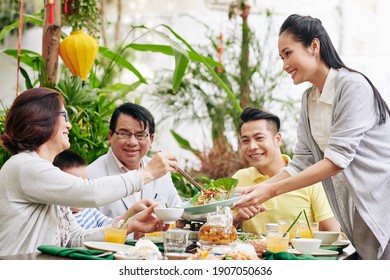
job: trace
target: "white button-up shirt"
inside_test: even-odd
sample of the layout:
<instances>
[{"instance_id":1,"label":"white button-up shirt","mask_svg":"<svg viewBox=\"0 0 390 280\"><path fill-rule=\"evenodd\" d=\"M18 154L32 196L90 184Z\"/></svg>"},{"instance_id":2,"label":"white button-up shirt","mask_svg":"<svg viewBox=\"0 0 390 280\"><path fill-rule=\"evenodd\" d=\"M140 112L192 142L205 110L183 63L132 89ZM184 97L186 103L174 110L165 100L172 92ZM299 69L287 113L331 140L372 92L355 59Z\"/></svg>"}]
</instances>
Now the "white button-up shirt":
<instances>
[{"instance_id":1,"label":"white button-up shirt","mask_svg":"<svg viewBox=\"0 0 390 280\"><path fill-rule=\"evenodd\" d=\"M311 133L314 139L323 153L329 142L332 113L332 107L335 95L335 90L334 85L338 70L331 68L326 78L322 93L320 92L318 88L314 88L309 94L308 111Z\"/></svg>"}]
</instances>

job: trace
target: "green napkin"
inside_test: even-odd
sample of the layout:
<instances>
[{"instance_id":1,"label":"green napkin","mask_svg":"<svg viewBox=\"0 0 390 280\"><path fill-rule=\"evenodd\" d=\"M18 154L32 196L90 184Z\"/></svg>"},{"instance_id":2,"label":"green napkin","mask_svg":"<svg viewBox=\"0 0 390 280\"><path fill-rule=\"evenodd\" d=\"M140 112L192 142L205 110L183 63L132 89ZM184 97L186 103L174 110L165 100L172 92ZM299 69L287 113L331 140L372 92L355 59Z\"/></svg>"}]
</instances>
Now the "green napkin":
<instances>
[{"instance_id":1,"label":"green napkin","mask_svg":"<svg viewBox=\"0 0 390 280\"><path fill-rule=\"evenodd\" d=\"M37 249L43 253L57 256L66 257L74 259L85 260L113 260L114 258L113 254L108 255L101 257L97 257L94 255L98 255L104 253L104 251L98 250L91 250L83 249L69 248L61 247L53 245L42 245L37 248Z\"/></svg>"},{"instance_id":2,"label":"green napkin","mask_svg":"<svg viewBox=\"0 0 390 280\"><path fill-rule=\"evenodd\" d=\"M286 252L282 252L274 253L270 251L267 250L265 254L265 259L268 260L335 260L338 258L333 256L331 257L315 257L311 255L307 254L299 255L295 255L291 253Z\"/></svg>"}]
</instances>

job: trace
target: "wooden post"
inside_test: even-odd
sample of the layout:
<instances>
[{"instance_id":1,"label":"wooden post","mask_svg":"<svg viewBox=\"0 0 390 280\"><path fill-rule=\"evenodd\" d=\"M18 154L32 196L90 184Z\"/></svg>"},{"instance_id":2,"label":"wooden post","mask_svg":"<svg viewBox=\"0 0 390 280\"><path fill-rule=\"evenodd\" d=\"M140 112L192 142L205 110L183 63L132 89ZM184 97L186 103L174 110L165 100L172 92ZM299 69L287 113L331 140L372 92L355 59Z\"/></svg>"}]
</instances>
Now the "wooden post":
<instances>
[{"instance_id":1,"label":"wooden post","mask_svg":"<svg viewBox=\"0 0 390 280\"><path fill-rule=\"evenodd\" d=\"M45 9L44 22L42 44L42 56L45 61L46 69L42 69L41 76L41 86L46 86L51 87L56 84L57 73L58 67L58 61L59 49L61 30L61 0L45 0Z\"/></svg>"}]
</instances>

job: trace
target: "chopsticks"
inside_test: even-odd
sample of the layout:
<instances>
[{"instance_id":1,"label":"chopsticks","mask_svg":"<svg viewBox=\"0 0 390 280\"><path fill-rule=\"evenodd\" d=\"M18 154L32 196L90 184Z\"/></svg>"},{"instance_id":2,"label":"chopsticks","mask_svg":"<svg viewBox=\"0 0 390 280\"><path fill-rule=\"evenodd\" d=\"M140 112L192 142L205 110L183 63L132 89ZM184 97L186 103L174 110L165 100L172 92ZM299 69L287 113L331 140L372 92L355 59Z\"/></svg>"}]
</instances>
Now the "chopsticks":
<instances>
[{"instance_id":1,"label":"chopsticks","mask_svg":"<svg viewBox=\"0 0 390 280\"><path fill-rule=\"evenodd\" d=\"M179 167L178 166L177 172L179 172L184 177L200 191L203 193L205 192L205 191L201 185L196 182L193 178Z\"/></svg>"}]
</instances>

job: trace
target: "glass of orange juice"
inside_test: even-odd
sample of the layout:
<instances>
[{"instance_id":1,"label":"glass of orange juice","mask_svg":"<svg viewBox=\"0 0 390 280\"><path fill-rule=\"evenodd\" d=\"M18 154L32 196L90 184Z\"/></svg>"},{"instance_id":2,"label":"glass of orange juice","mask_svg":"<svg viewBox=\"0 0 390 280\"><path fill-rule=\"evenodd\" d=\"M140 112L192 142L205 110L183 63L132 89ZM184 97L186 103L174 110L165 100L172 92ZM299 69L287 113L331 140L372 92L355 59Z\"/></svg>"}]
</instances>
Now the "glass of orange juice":
<instances>
[{"instance_id":1,"label":"glass of orange juice","mask_svg":"<svg viewBox=\"0 0 390 280\"><path fill-rule=\"evenodd\" d=\"M310 227L310 230L307 222L299 222L299 234L300 238L314 238L314 236L313 232L319 230L319 223L317 222L313 222L309 223Z\"/></svg>"},{"instance_id":2,"label":"glass of orange juice","mask_svg":"<svg viewBox=\"0 0 390 280\"><path fill-rule=\"evenodd\" d=\"M267 250L268 250L275 253L278 252L287 252L288 250L289 239L289 235L284 233L280 231L268 231L266 236L266 240Z\"/></svg>"},{"instance_id":3,"label":"glass of orange juice","mask_svg":"<svg viewBox=\"0 0 390 280\"><path fill-rule=\"evenodd\" d=\"M290 227L293 222L294 221L288 220L279 220L278 223L278 230L284 233L286 233ZM297 227L298 229L296 222L292 227L289 232L289 241L291 241L291 239L296 237L297 231Z\"/></svg>"},{"instance_id":4,"label":"glass of orange juice","mask_svg":"<svg viewBox=\"0 0 390 280\"><path fill-rule=\"evenodd\" d=\"M122 229L120 228L105 228L104 231L104 241L106 242L110 242L124 244L126 240L127 232L127 228Z\"/></svg>"}]
</instances>

